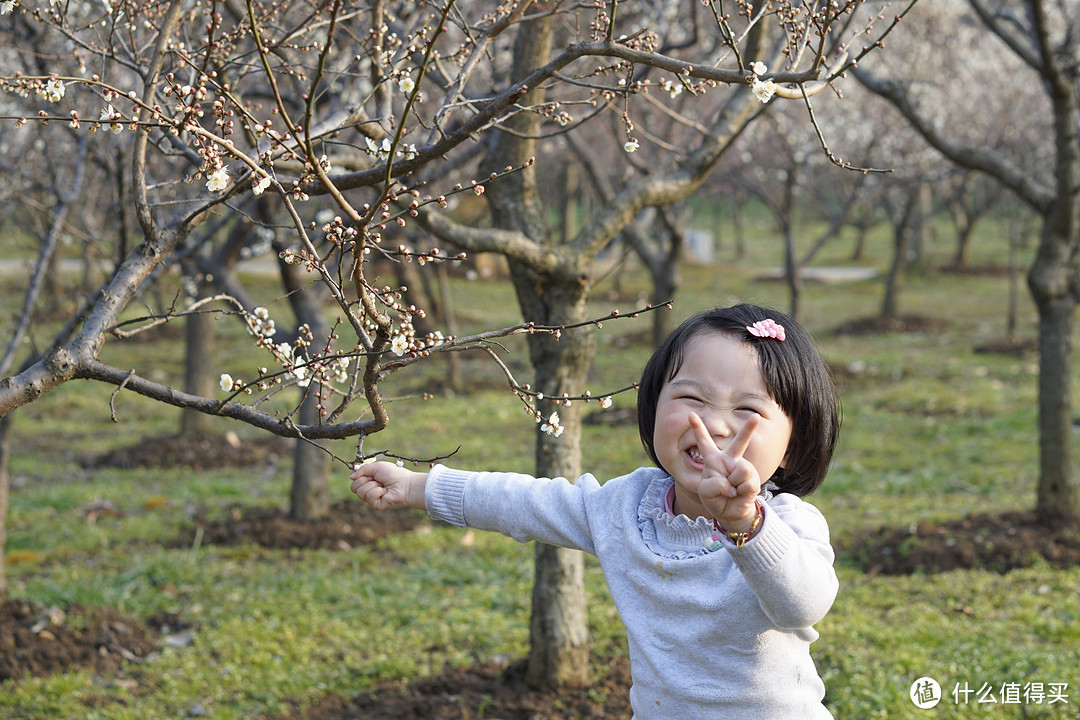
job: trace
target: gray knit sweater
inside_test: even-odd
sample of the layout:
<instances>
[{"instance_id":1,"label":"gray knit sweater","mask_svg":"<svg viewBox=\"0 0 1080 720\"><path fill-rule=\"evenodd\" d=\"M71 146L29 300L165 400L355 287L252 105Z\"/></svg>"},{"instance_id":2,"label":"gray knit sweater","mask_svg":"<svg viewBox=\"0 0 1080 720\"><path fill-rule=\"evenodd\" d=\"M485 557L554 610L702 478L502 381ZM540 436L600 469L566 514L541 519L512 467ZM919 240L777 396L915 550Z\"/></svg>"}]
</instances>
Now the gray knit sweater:
<instances>
[{"instance_id":1,"label":"gray knit sweater","mask_svg":"<svg viewBox=\"0 0 1080 720\"><path fill-rule=\"evenodd\" d=\"M808 651L818 634L812 627L829 610L838 588L826 521L817 509L793 495L764 492L765 520L757 535L740 550L724 540L724 548L711 552L705 548L712 535L711 521L670 515L664 503L673 479L658 468L642 468L601 485L589 474L573 483L509 473L463 472L437 465L429 474L424 498L430 516L453 524L500 532L523 542L535 540L597 555L616 607L627 630L632 679L630 695L635 720L814 720L832 718L822 703L824 687Z\"/></svg>"}]
</instances>

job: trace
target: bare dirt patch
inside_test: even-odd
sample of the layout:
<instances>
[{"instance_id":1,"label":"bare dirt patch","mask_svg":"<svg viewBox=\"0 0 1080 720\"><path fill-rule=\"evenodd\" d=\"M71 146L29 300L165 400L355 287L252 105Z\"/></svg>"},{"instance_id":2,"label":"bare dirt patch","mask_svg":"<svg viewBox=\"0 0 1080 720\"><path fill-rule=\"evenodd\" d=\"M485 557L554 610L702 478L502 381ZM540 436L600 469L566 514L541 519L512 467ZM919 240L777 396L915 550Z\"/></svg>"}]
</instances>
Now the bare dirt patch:
<instances>
[{"instance_id":1,"label":"bare dirt patch","mask_svg":"<svg viewBox=\"0 0 1080 720\"><path fill-rule=\"evenodd\" d=\"M140 621L111 609L87 609L74 604L66 608L48 607L22 600L11 599L0 605L0 682L22 679L27 676L41 676L77 669L88 668L100 675L114 674L125 662L140 662L155 649L158 633L167 620L163 617Z\"/></svg>"},{"instance_id":2,"label":"bare dirt patch","mask_svg":"<svg viewBox=\"0 0 1080 720\"><path fill-rule=\"evenodd\" d=\"M838 335L850 335L857 336L876 335L888 333L940 333L948 327L947 321L927 316L917 315L902 315L888 318L878 316L855 319L838 326L833 332Z\"/></svg>"},{"instance_id":3,"label":"bare dirt patch","mask_svg":"<svg viewBox=\"0 0 1080 720\"><path fill-rule=\"evenodd\" d=\"M380 513L372 510L358 500L347 500L333 505L325 516L311 520L295 520L284 511L276 509L233 507L224 519L209 521L196 516L193 528L180 544L187 546L198 544L233 545L250 543L269 548L343 550L370 544L389 534L406 531L428 521L425 513L404 511Z\"/></svg>"},{"instance_id":4,"label":"bare dirt patch","mask_svg":"<svg viewBox=\"0 0 1080 720\"><path fill-rule=\"evenodd\" d=\"M198 470L216 468L257 467L269 465L289 457L295 441L272 435L242 441L233 434L201 433L191 433L148 438L132 445L119 448L87 459L84 463L87 467L113 467L125 469L144 468L169 468L182 467Z\"/></svg>"},{"instance_id":5,"label":"bare dirt patch","mask_svg":"<svg viewBox=\"0 0 1080 720\"><path fill-rule=\"evenodd\" d=\"M1049 527L1030 512L1009 512L1000 514L971 515L954 521L937 524L919 523L906 528L884 528L859 534L838 543L838 551L868 574L905 575L921 572L930 574L953 570L979 568L1001 573L1045 562L1058 569L1080 565L1080 530Z\"/></svg>"},{"instance_id":6,"label":"bare dirt patch","mask_svg":"<svg viewBox=\"0 0 1080 720\"><path fill-rule=\"evenodd\" d=\"M603 674L587 687L555 690L540 690L530 687L525 681L525 664L522 660L506 666L491 662L453 670L408 684L388 683L374 691L351 697L327 696L316 705L297 717L301 720L341 720L362 718L366 720L479 720L483 718L497 718L501 720L577 720L624 719L630 717L629 692L630 680L628 659L622 655L596 658L592 666L603 669Z\"/></svg>"}]
</instances>

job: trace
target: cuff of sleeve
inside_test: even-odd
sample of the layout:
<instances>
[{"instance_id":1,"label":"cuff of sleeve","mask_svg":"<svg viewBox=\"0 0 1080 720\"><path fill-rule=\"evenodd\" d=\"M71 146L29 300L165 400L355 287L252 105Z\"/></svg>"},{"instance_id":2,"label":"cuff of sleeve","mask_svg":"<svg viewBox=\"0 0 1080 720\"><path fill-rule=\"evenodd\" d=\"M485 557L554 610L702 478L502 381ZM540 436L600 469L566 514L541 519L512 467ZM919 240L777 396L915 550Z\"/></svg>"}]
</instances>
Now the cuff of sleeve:
<instances>
[{"instance_id":1,"label":"cuff of sleeve","mask_svg":"<svg viewBox=\"0 0 1080 720\"><path fill-rule=\"evenodd\" d=\"M471 473L452 469L442 465L436 465L429 471L425 491L425 505L429 515L434 519L441 520L460 527L468 526L464 518L463 498L466 484Z\"/></svg>"},{"instance_id":2,"label":"cuff of sleeve","mask_svg":"<svg viewBox=\"0 0 1080 720\"><path fill-rule=\"evenodd\" d=\"M793 530L784 522L775 513L767 504L763 504L764 516L762 526L758 533L740 549L728 543L728 549L737 565L744 574L749 575L761 574L767 572L777 565L797 538Z\"/></svg>"}]
</instances>

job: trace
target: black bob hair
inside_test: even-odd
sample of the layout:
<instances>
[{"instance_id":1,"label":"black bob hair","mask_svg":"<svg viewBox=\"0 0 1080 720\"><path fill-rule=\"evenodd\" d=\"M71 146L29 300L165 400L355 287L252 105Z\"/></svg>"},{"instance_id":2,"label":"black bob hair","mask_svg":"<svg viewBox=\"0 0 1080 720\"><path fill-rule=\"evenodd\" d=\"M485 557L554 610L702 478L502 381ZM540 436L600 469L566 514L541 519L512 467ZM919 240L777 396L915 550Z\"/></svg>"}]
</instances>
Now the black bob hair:
<instances>
[{"instance_id":1,"label":"black bob hair","mask_svg":"<svg viewBox=\"0 0 1080 720\"><path fill-rule=\"evenodd\" d=\"M839 430L841 413L838 395L828 369L809 334L795 321L783 313L753 304L740 304L730 307L709 309L690 318L668 336L646 364L640 379L637 404L639 431L643 445L656 466L662 468L653 445L657 404L663 386L675 377L681 367L684 350L689 340L701 333L718 332L738 339L754 348L758 356L765 384L771 396L791 421L792 429L784 464L770 479L780 490L802 497L810 494L822 484L831 460ZM785 341L757 337L748 332L747 327L770 317L785 328Z\"/></svg>"}]
</instances>

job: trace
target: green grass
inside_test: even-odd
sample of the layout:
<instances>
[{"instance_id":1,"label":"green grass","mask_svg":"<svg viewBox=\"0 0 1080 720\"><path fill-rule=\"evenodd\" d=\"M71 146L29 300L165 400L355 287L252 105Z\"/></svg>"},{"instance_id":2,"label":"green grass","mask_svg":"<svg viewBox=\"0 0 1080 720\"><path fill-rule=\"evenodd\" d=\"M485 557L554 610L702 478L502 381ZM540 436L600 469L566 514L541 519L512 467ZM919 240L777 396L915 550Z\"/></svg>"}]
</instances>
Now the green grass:
<instances>
[{"instance_id":1,"label":"green grass","mask_svg":"<svg viewBox=\"0 0 1080 720\"><path fill-rule=\"evenodd\" d=\"M213 514L235 504L283 506L288 500L289 460L268 469L210 471L88 469L81 463L88 455L177 430L178 412L123 392L115 401L118 423L110 421L110 387L74 381L20 411L16 417L7 570L13 595L43 603L117 607L141 618L159 611L177 612L196 627L191 647L166 650L124 672L138 686L82 672L5 684L0 693L0 718L115 718L184 717L196 704L220 719L285 716L329 693L356 693L389 679L409 679L498 656L518 657L527 651L532 549L499 536L478 534L466 545L461 530L427 526L351 552L276 551L253 547L172 547L193 507ZM976 354L974 347L1005 334L1006 278L941 276L931 271L911 274L904 289L902 311L950 321L947 330L933 334L850 336L834 332L844 322L878 312L881 284L805 285L802 314L830 362L840 370L845 420L833 472L813 501L825 512L837 540L862 530L1034 507L1037 459L1034 359ZM867 576L840 559L841 593L813 649L836 718L1078 717L1080 693L1080 571L1037 566L1003 576L980 570L902 577ZM424 400L418 393L425 380L446 373L439 363L387 383L392 425L366 445L420 457L443 455L461 446L452 462L462 467L531 470L534 425L511 393L496 386L499 375L489 362L464 360L466 376L483 389ZM687 266L672 318L676 322L704 306L743 298L787 308L784 284L757 280L754 270L779 263L775 240L752 242L746 259L735 259L728 239L714 267ZM649 351L623 339L649 329L646 321L609 322L597 333L598 353L589 388L596 396L634 381ZM584 468L604 479L646 462L634 427L587 425L583 437ZM1015 682L1069 683L1070 705L957 705L949 693L962 682L974 687ZM458 281L452 289L466 327L516 321L513 295L502 283ZM180 371L178 345L163 343L107 345L108 362L175 379ZM587 562L591 631L597 648L622 647L624 635L595 562ZM219 341L230 359L226 371L247 376L258 361L232 323L222 321ZM920 715L908 698L909 685L924 674L938 679L947 697L936 709ZM528 378L526 348L518 338L506 345L519 379ZM609 278L594 293L597 314L632 305L605 299L614 286ZM1004 248L992 238L979 248L978 262L1003 262ZM1022 299L1021 336L1034 337L1034 312L1026 296ZM648 289L640 272L621 278L624 297ZM885 266L887 237L874 236L866 256ZM106 502L121 514L89 520L85 509ZM847 264L842 241L823 257L823 263ZM349 497L343 469L334 483L335 498ZM225 421L219 427L251 438L251 430ZM949 257L945 242L933 247L936 262ZM633 406L632 393L616 397L616 408ZM344 440L333 447L347 458L355 446ZM770 232L760 217L755 232Z\"/></svg>"}]
</instances>

